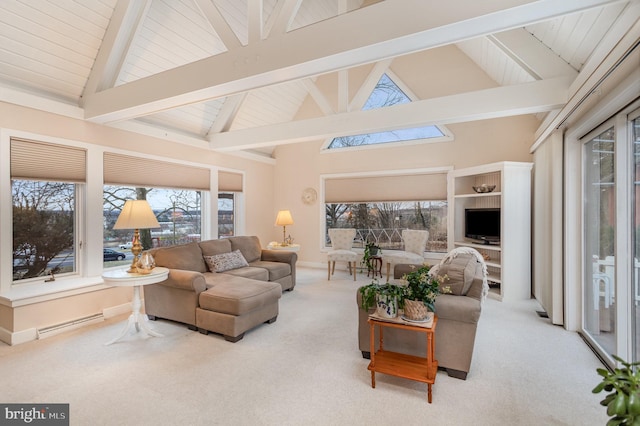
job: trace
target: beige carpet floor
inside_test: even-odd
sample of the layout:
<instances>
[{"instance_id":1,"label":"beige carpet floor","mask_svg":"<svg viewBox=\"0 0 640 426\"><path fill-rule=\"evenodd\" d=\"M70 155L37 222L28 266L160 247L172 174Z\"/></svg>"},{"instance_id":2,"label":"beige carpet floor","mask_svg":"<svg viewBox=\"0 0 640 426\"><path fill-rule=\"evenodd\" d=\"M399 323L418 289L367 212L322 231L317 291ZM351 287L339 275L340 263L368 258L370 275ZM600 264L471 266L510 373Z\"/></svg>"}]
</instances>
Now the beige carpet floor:
<instances>
[{"instance_id":1,"label":"beige carpet floor","mask_svg":"<svg viewBox=\"0 0 640 426\"><path fill-rule=\"evenodd\" d=\"M602 365L576 333L566 331L537 316L535 300L504 304L490 297L485 304L479 326L471 371L466 381L450 378L443 372L438 372L431 405L426 402L426 385L380 374L376 375L377 388L372 390L367 365L357 348L357 310L354 291L368 280L360 274L355 284L344 271L336 272L335 278L327 282L325 270L300 268L295 290L282 296L278 320L247 332L243 340L233 344L216 335L203 335L166 320L151 323L165 338L144 338L133 334L110 346L103 346L123 328L124 316L41 340L15 346L0 345L0 402L69 403L71 425L520 425L604 425L607 419L605 409L597 404L601 397L590 392L599 381L595 370Z\"/></svg>"}]
</instances>

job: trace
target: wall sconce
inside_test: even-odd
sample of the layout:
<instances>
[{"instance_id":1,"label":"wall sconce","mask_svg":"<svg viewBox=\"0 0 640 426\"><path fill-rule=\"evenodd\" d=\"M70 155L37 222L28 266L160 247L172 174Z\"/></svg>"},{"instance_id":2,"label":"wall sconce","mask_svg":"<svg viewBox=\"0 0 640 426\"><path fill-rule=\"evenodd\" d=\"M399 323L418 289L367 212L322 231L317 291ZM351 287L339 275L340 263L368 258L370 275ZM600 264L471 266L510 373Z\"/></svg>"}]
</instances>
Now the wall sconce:
<instances>
[{"instance_id":1,"label":"wall sconce","mask_svg":"<svg viewBox=\"0 0 640 426\"><path fill-rule=\"evenodd\" d=\"M160 226L150 206L146 200L127 200L114 226L114 229L134 229L133 244L131 250L134 258L130 268L127 272L132 273L136 273L138 260L143 249L142 245L140 244L139 229L159 228Z\"/></svg>"},{"instance_id":2,"label":"wall sconce","mask_svg":"<svg viewBox=\"0 0 640 426\"><path fill-rule=\"evenodd\" d=\"M291 214L289 210L280 210L277 215L275 226L283 226L283 237L282 246L287 246L286 235L286 225L293 225L294 223Z\"/></svg>"}]
</instances>

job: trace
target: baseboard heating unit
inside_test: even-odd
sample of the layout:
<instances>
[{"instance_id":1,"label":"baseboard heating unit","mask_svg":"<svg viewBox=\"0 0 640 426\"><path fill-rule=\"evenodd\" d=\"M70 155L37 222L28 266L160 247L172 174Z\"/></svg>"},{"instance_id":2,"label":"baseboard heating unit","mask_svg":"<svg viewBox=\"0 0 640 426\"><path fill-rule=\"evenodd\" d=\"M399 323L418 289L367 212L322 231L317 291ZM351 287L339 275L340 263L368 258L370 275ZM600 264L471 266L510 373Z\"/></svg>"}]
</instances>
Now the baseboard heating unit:
<instances>
[{"instance_id":1,"label":"baseboard heating unit","mask_svg":"<svg viewBox=\"0 0 640 426\"><path fill-rule=\"evenodd\" d=\"M49 337L84 326L104 321L104 315L101 313L92 315L74 320L69 321L55 325L41 328L37 330L37 339L43 339Z\"/></svg>"}]
</instances>

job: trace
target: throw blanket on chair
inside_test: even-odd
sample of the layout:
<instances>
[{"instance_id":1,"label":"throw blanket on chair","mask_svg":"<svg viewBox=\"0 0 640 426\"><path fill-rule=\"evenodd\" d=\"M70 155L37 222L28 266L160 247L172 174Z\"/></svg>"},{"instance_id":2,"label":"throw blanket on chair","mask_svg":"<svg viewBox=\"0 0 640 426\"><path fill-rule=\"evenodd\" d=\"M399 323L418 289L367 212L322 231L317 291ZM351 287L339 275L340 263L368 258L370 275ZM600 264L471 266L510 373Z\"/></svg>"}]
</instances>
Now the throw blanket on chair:
<instances>
[{"instance_id":1,"label":"throw blanket on chair","mask_svg":"<svg viewBox=\"0 0 640 426\"><path fill-rule=\"evenodd\" d=\"M488 273L486 264L484 259L482 255L476 250L470 247L459 247L452 250L448 253L445 256L440 262L431 268L429 274L437 276L439 270L442 264L454 258L459 254L470 254L475 256L478 261L482 266L483 277L482 302L486 299L489 291L489 287L487 279Z\"/></svg>"}]
</instances>

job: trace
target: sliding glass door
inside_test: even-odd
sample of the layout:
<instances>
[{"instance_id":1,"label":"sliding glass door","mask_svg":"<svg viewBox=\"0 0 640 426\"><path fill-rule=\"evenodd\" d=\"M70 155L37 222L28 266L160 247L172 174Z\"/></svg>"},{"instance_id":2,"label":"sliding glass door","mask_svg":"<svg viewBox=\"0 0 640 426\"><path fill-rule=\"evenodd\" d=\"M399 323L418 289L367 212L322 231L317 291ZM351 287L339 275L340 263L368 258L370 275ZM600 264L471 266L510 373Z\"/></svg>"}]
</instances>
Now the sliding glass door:
<instances>
[{"instance_id":1,"label":"sliding glass door","mask_svg":"<svg viewBox=\"0 0 640 426\"><path fill-rule=\"evenodd\" d=\"M616 339L615 258L616 194L615 167L615 136L614 127L609 127L589 137L584 146L585 173L584 192L584 257L584 312L585 330L598 345L608 354L616 353Z\"/></svg>"},{"instance_id":2,"label":"sliding glass door","mask_svg":"<svg viewBox=\"0 0 640 426\"><path fill-rule=\"evenodd\" d=\"M583 138L583 287L583 329L585 336L599 353L613 363L612 354L632 362L640 360L640 153L640 100L634 106L617 114Z\"/></svg>"}]
</instances>

